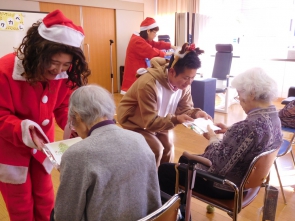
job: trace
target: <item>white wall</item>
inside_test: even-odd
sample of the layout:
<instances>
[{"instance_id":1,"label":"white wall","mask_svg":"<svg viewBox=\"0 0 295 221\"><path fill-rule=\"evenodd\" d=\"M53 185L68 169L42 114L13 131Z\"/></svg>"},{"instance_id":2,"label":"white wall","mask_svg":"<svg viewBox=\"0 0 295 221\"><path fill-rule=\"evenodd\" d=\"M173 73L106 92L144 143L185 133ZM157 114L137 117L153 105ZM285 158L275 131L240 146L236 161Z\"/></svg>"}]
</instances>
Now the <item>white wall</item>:
<instances>
[{"instance_id":1,"label":"white wall","mask_svg":"<svg viewBox=\"0 0 295 221\"><path fill-rule=\"evenodd\" d=\"M22 0L0 0L0 9L14 10L31 11L40 11L39 3L37 2L25 1L25 2Z\"/></svg>"},{"instance_id":2,"label":"white wall","mask_svg":"<svg viewBox=\"0 0 295 221\"><path fill-rule=\"evenodd\" d=\"M121 34L117 34L116 38L117 52L117 58L118 88L119 86L118 91L120 91L120 76L119 67L125 65L126 50L131 36L134 32L139 32L140 24L143 19L143 12L132 11L122 10L116 10L116 33L120 33Z\"/></svg>"},{"instance_id":3,"label":"white wall","mask_svg":"<svg viewBox=\"0 0 295 221\"><path fill-rule=\"evenodd\" d=\"M144 5L144 18L147 17L152 17L154 18L156 14L156 8L157 0L122 0L120 1L130 2L143 3Z\"/></svg>"}]
</instances>

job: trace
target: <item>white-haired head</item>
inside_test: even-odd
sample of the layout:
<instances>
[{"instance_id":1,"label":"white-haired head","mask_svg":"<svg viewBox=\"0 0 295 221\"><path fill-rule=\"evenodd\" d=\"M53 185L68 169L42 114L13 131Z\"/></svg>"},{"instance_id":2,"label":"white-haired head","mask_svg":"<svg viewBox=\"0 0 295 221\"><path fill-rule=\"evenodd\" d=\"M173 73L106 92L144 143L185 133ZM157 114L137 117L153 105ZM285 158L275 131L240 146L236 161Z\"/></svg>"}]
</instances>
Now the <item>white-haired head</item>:
<instances>
[{"instance_id":1,"label":"white-haired head","mask_svg":"<svg viewBox=\"0 0 295 221\"><path fill-rule=\"evenodd\" d=\"M96 85L86 85L88 86L83 86L79 88L73 92L70 98L68 117L68 120L75 119L75 113L79 114L83 122L87 125L91 125L98 119L106 117L107 119L112 120L114 116L116 107L112 96L107 90L100 86Z\"/></svg>"},{"instance_id":2,"label":"white-haired head","mask_svg":"<svg viewBox=\"0 0 295 221\"><path fill-rule=\"evenodd\" d=\"M255 96L255 100L265 102L271 102L277 98L278 92L277 85L275 81L261 68L257 67L256 67L249 69L235 77L234 78L231 83L232 87L237 88L235 89L246 96L247 96L251 94Z\"/></svg>"}]
</instances>

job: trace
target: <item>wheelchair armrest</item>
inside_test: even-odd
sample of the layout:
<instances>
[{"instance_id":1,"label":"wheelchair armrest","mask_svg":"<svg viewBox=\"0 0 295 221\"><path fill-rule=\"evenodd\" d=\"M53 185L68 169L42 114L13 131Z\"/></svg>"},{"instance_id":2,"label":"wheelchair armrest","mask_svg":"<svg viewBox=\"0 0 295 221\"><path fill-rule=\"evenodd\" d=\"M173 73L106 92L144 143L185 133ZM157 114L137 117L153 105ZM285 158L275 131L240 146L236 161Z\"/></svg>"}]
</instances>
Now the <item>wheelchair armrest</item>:
<instances>
[{"instance_id":1,"label":"wheelchair armrest","mask_svg":"<svg viewBox=\"0 0 295 221\"><path fill-rule=\"evenodd\" d=\"M196 155L191 154L185 151L184 151L182 155L188 159L189 161L193 161L197 163L199 163L205 166L209 167L213 164L212 163L209 159Z\"/></svg>"},{"instance_id":2,"label":"wheelchair armrest","mask_svg":"<svg viewBox=\"0 0 295 221\"><path fill-rule=\"evenodd\" d=\"M196 169L196 176L198 176L206 179L211 181L223 184L225 183L225 178L221 176L211 173L208 172L200 169Z\"/></svg>"},{"instance_id":3,"label":"wheelchair armrest","mask_svg":"<svg viewBox=\"0 0 295 221\"><path fill-rule=\"evenodd\" d=\"M219 183L224 184L226 179L224 177L205 171L200 169L196 169L196 176L198 176L206 179L211 181ZM179 166L177 167L179 171L184 171L184 172L188 169L188 165L186 164L179 164Z\"/></svg>"},{"instance_id":4,"label":"wheelchair armrest","mask_svg":"<svg viewBox=\"0 0 295 221\"><path fill-rule=\"evenodd\" d=\"M187 170L188 166L187 164L181 163L177 166L177 169L180 171L184 171L185 172Z\"/></svg>"},{"instance_id":5,"label":"wheelchair armrest","mask_svg":"<svg viewBox=\"0 0 295 221\"><path fill-rule=\"evenodd\" d=\"M172 196L166 193L161 190L161 192L160 190L162 204L163 204L169 200Z\"/></svg>"}]
</instances>

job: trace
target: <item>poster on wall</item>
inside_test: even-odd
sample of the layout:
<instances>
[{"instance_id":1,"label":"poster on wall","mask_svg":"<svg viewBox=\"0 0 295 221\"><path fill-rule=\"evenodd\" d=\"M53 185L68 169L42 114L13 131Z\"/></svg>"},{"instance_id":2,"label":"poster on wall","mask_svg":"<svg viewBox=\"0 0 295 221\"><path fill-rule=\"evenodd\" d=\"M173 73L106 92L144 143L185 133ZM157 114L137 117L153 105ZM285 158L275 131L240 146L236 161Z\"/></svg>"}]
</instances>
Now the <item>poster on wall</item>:
<instances>
[{"instance_id":1,"label":"poster on wall","mask_svg":"<svg viewBox=\"0 0 295 221\"><path fill-rule=\"evenodd\" d=\"M0 45L0 57L10 53L14 52L16 48L18 48L22 41L27 31L32 25L32 24L42 20L48 13L42 12L17 11L13 11L2 9L0 9L0 34L1 38Z\"/></svg>"},{"instance_id":2,"label":"poster on wall","mask_svg":"<svg viewBox=\"0 0 295 221\"><path fill-rule=\"evenodd\" d=\"M4 31L2 30L9 31L23 31L24 29L24 17L22 13L18 12L0 11L0 31Z\"/></svg>"}]
</instances>

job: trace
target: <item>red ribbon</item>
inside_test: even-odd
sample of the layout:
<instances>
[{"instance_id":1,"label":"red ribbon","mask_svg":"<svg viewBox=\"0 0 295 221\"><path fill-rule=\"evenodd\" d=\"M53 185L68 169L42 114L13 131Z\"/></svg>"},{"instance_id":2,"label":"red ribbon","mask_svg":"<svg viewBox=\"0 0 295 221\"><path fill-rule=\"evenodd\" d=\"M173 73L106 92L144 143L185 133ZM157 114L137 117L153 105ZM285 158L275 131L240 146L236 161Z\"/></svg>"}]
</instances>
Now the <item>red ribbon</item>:
<instances>
[{"instance_id":1,"label":"red ribbon","mask_svg":"<svg viewBox=\"0 0 295 221\"><path fill-rule=\"evenodd\" d=\"M195 44L194 43L189 46L188 51L192 51L195 50Z\"/></svg>"}]
</instances>

